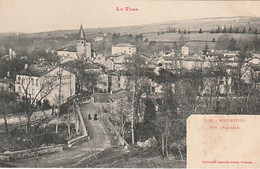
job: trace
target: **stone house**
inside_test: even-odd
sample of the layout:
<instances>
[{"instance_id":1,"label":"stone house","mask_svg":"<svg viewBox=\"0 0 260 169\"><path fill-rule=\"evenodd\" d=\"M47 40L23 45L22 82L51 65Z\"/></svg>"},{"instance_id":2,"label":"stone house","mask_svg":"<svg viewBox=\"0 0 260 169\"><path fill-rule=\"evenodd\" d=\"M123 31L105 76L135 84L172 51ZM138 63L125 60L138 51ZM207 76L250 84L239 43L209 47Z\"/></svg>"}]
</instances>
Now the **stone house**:
<instances>
[{"instance_id":1,"label":"stone house","mask_svg":"<svg viewBox=\"0 0 260 169\"><path fill-rule=\"evenodd\" d=\"M25 96L29 97L33 99L39 100L43 98L48 100L50 103L50 105L56 105L61 104L66 102L69 97L75 95L76 81L76 75L65 69L57 66L54 67L50 66L42 66L34 65L29 67L26 64L25 68L16 75L15 86L15 91L21 96L19 97Z\"/></svg>"}]
</instances>

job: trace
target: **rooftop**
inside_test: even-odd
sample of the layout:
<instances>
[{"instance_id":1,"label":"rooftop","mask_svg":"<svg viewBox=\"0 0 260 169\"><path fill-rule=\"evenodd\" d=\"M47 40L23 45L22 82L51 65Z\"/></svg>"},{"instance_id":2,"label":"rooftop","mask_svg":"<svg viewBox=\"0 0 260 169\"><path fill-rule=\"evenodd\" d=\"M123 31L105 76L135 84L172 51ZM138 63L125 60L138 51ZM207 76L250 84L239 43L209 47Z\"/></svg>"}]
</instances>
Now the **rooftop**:
<instances>
[{"instance_id":1,"label":"rooftop","mask_svg":"<svg viewBox=\"0 0 260 169\"><path fill-rule=\"evenodd\" d=\"M0 81L0 83L5 83L5 84L14 82L14 80L13 79L9 79L1 78Z\"/></svg>"},{"instance_id":2,"label":"rooftop","mask_svg":"<svg viewBox=\"0 0 260 169\"><path fill-rule=\"evenodd\" d=\"M75 46L68 46L70 47L65 47L58 49L58 51L62 51L73 52L77 52L77 50Z\"/></svg>"},{"instance_id":3,"label":"rooftop","mask_svg":"<svg viewBox=\"0 0 260 169\"><path fill-rule=\"evenodd\" d=\"M33 76L37 77L41 77L50 72L59 67L59 66L43 65L30 65L32 66L28 66L28 68L22 70L18 73L16 74L20 75ZM70 70L65 69L68 71Z\"/></svg>"},{"instance_id":4,"label":"rooftop","mask_svg":"<svg viewBox=\"0 0 260 169\"><path fill-rule=\"evenodd\" d=\"M120 43L112 46L115 47L134 47L136 46L129 43Z\"/></svg>"},{"instance_id":5,"label":"rooftop","mask_svg":"<svg viewBox=\"0 0 260 169\"><path fill-rule=\"evenodd\" d=\"M54 70L54 67L50 66L39 66L34 65L30 66L26 69L21 70L18 74L21 75L33 76L40 77L46 74L52 70Z\"/></svg>"},{"instance_id":6,"label":"rooftop","mask_svg":"<svg viewBox=\"0 0 260 169\"><path fill-rule=\"evenodd\" d=\"M78 37L82 40L85 40L85 36L83 27L82 24L79 31L79 36L81 37Z\"/></svg>"}]
</instances>

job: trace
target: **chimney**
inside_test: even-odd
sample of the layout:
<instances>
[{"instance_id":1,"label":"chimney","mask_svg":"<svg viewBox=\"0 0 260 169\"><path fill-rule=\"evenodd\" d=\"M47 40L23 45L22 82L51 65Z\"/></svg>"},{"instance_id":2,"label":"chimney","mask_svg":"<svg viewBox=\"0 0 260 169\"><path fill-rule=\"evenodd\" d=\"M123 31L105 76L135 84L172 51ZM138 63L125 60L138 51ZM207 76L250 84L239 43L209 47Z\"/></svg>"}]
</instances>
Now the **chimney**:
<instances>
[{"instance_id":1,"label":"chimney","mask_svg":"<svg viewBox=\"0 0 260 169\"><path fill-rule=\"evenodd\" d=\"M27 69L28 68L28 64L26 63L24 67L24 69Z\"/></svg>"}]
</instances>

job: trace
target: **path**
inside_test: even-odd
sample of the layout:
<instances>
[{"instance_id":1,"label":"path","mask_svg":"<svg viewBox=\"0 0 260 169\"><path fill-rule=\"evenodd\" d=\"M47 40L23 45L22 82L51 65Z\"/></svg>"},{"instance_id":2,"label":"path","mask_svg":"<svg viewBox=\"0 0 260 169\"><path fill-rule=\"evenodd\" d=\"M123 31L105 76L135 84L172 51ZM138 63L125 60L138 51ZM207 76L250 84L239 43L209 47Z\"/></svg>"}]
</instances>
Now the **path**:
<instances>
[{"instance_id":1,"label":"path","mask_svg":"<svg viewBox=\"0 0 260 169\"><path fill-rule=\"evenodd\" d=\"M96 106L92 103L86 103L88 104L84 104L80 105L81 112L88 131L88 133L91 139L90 140L75 147L64 151L64 152L56 154L42 156L38 160L34 159L27 159L18 163L13 163L13 164L18 166L19 167L75 167L79 166L84 167L82 165L86 159L111 146L111 144L108 136L105 131L104 127L102 125L99 121L100 120L95 121L94 118L94 114L98 112L98 110ZM88 121L88 115L90 112L92 119Z\"/></svg>"}]
</instances>

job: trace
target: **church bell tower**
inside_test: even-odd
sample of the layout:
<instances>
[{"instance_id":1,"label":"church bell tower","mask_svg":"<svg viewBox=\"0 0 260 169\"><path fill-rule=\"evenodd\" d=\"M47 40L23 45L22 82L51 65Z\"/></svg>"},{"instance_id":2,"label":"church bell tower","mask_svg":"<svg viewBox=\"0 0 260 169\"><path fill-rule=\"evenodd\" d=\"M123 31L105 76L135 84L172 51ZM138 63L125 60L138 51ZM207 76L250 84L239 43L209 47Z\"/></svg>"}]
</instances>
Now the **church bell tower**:
<instances>
[{"instance_id":1,"label":"church bell tower","mask_svg":"<svg viewBox=\"0 0 260 169\"><path fill-rule=\"evenodd\" d=\"M86 38L84 32L83 26L81 25L79 32L79 39L77 41L77 54L79 59L82 60L86 60L87 58L91 58L91 42L86 40Z\"/></svg>"}]
</instances>

